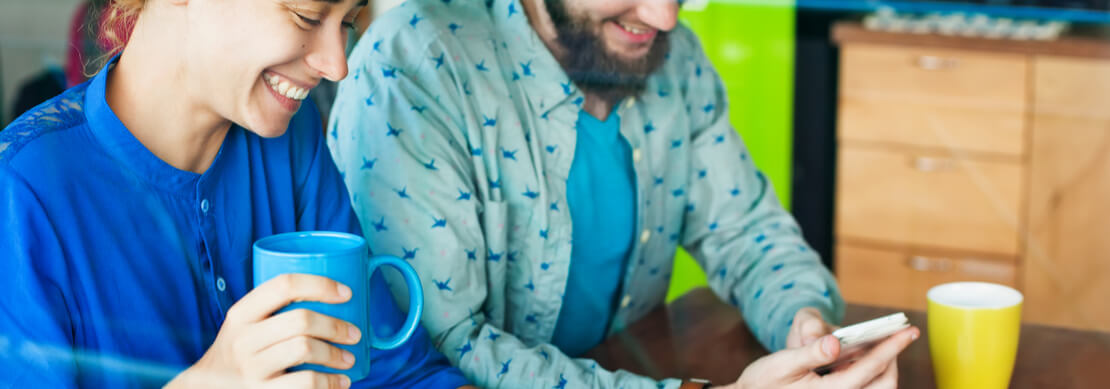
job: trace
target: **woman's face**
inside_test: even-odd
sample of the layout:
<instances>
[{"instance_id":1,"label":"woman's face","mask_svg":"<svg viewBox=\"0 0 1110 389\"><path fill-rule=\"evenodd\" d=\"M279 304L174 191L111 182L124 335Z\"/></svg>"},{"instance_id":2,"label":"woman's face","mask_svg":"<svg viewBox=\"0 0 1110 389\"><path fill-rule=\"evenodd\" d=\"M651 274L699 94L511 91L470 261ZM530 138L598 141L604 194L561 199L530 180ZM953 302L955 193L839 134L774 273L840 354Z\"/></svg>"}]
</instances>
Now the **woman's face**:
<instances>
[{"instance_id":1,"label":"woman's face","mask_svg":"<svg viewBox=\"0 0 1110 389\"><path fill-rule=\"evenodd\" d=\"M179 77L187 81L185 93L205 108L263 137L276 137L284 133L292 116L298 109L310 90L325 78L336 82L347 75L345 48L352 21L359 10L366 4L366 0L188 0L188 9L183 51L185 65Z\"/></svg>"}]
</instances>

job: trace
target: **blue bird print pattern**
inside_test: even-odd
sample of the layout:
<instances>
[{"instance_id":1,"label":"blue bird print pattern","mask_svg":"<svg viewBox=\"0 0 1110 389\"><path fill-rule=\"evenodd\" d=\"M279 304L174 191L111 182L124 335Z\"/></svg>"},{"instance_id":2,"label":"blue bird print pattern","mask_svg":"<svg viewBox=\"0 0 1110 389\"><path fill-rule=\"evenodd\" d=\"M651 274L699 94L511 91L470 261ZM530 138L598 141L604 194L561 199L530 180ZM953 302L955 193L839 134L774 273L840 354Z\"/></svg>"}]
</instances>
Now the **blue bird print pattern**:
<instances>
[{"instance_id":1,"label":"blue bird print pattern","mask_svg":"<svg viewBox=\"0 0 1110 389\"><path fill-rule=\"evenodd\" d=\"M462 346L458 348L455 350L459 353L458 357L460 361L465 355L473 350L473 348L470 341L466 341L468 342Z\"/></svg>"},{"instance_id":2,"label":"blue bird print pattern","mask_svg":"<svg viewBox=\"0 0 1110 389\"><path fill-rule=\"evenodd\" d=\"M385 219L383 216L378 222L372 223L373 228L378 232L388 231L388 229L385 223Z\"/></svg>"},{"instance_id":3,"label":"blue bird print pattern","mask_svg":"<svg viewBox=\"0 0 1110 389\"><path fill-rule=\"evenodd\" d=\"M554 386L551 388L556 389L565 389L568 382L567 381L563 374L560 374L558 383Z\"/></svg>"},{"instance_id":4,"label":"blue bird print pattern","mask_svg":"<svg viewBox=\"0 0 1110 389\"><path fill-rule=\"evenodd\" d=\"M498 121L494 118L490 118L484 115L483 116L483 121L482 125L485 127L492 127L496 126L497 122Z\"/></svg>"},{"instance_id":5,"label":"blue bird print pattern","mask_svg":"<svg viewBox=\"0 0 1110 389\"><path fill-rule=\"evenodd\" d=\"M395 137L400 135L403 130L399 128L394 128L391 124L387 122L386 124L387 128L387 136L393 136Z\"/></svg>"},{"instance_id":6,"label":"blue bird print pattern","mask_svg":"<svg viewBox=\"0 0 1110 389\"><path fill-rule=\"evenodd\" d=\"M364 158L363 159L363 163L361 167L359 167L363 170L372 170L377 162L377 158L372 159L368 160Z\"/></svg>"},{"instance_id":7,"label":"blue bird print pattern","mask_svg":"<svg viewBox=\"0 0 1110 389\"><path fill-rule=\"evenodd\" d=\"M530 199L535 199L539 197L539 193L531 190L530 188L526 188L526 191L522 193L522 195Z\"/></svg>"},{"instance_id":8,"label":"blue bird print pattern","mask_svg":"<svg viewBox=\"0 0 1110 389\"><path fill-rule=\"evenodd\" d=\"M409 0L375 21L348 59L354 75L342 81L329 121L328 148L340 172L358 172L343 176L372 252L404 257L432 287L425 297L435 312L426 312L421 322L445 352L481 387L590 387L640 389L677 386L677 381L616 374L592 363L580 364L548 345L535 347L550 336L563 301L573 244L566 178L577 149L573 123L586 99L530 27L519 0L457 1L451 0ZM835 320L843 305L833 280L812 250L807 250L795 222L779 204L769 181L758 171L729 121L727 94L691 30L679 24L668 35L671 45L661 68L648 78L644 96L619 103L619 135L644 158L627 161L638 205L633 212L648 237L642 244L637 230L631 244L638 257L628 259L621 289L636 303L614 310L631 323L664 302L657 292L667 287L673 251L683 245L712 273L708 281L723 299L741 308L755 337L772 351L783 347L790 314L774 307L813 306Z\"/></svg>"},{"instance_id":9,"label":"blue bird print pattern","mask_svg":"<svg viewBox=\"0 0 1110 389\"><path fill-rule=\"evenodd\" d=\"M402 259L407 260L412 260L416 258L417 251L420 249L416 248L411 249L413 250L408 250L404 248L402 248L403 254Z\"/></svg>"},{"instance_id":10,"label":"blue bird print pattern","mask_svg":"<svg viewBox=\"0 0 1110 389\"><path fill-rule=\"evenodd\" d=\"M441 282L433 279L433 282L436 286L438 290L443 291L452 291L451 287L449 285L451 281L451 277L446 280Z\"/></svg>"},{"instance_id":11,"label":"blue bird print pattern","mask_svg":"<svg viewBox=\"0 0 1110 389\"><path fill-rule=\"evenodd\" d=\"M491 250L488 254L487 259L492 262L498 262L504 254L503 252L501 253L496 253L492 251Z\"/></svg>"},{"instance_id":12,"label":"blue bird print pattern","mask_svg":"<svg viewBox=\"0 0 1110 389\"><path fill-rule=\"evenodd\" d=\"M394 191L398 196L399 198L404 199L411 199L411 198L407 193L407 187L403 187L400 189L394 189Z\"/></svg>"}]
</instances>

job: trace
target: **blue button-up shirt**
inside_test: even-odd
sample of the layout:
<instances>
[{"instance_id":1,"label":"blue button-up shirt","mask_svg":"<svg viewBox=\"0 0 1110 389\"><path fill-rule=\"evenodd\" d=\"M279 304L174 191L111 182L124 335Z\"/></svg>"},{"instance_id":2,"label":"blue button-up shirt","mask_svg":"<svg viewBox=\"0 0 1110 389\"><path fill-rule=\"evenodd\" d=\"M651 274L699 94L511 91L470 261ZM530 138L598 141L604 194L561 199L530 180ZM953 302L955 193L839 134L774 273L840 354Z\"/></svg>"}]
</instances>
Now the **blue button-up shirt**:
<instances>
[{"instance_id":1,"label":"blue button-up shirt","mask_svg":"<svg viewBox=\"0 0 1110 389\"><path fill-rule=\"evenodd\" d=\"M175 169L151 153L122 124L105 101L106 69L92 80L69 90L17 119L0 136L0 265L0 388L158 387L198 360L213 342L228 309L251 288L251 245L256 239L277 233L299 230L330 230L360 233L338 173L324 145L317 111L309 102L294 116L285 135L268 140L233 125L213 163L203 175ZM396 350L372 352L372 373L355 387L460 386L465 381L428 342L427 333L420 329L411 341ZM404 319L391 298L374 300L375 322L391 333ZM388 288L378 278L372 297L388 296Z\"/></svg>"},{"instance_id":2,"label":"blue button-up shirt","mask_svg":"<svg viewBox=\"0 0 1110 389\"><path fill-rule=\"evenodd\" d=\"M610 372L590 361L570 358L551 344L570 273L574 223L567 209L568 177L577 148L576 124L584 97L533 30L518 0L457 1L409 0L376 20L350 56L351 75L342 84L329 123L328 143L347 184L373 251L407 257L423 278L435 280L433 288L426 285L424 321L438 347L475 383L490 388L553 387L636 388L678 387L678 379L659 381L622 371ZM723 299L739 307L754 335L772 351L783 347L795 312L809 305L822 311L830 322L839 320L843 306L833 277L805 243L793 218L780 206L766 177L756 168L737 132L730 126L725 89L693 33L681 25L669 34L671 49L662 67L648 79L645 94L624 100L617 109L621 135L630 144L635 194L635 233L607 334L621 330L664 302L677 246L682 245L708 273L710 286Z\"/></svg>"}]
</instances>

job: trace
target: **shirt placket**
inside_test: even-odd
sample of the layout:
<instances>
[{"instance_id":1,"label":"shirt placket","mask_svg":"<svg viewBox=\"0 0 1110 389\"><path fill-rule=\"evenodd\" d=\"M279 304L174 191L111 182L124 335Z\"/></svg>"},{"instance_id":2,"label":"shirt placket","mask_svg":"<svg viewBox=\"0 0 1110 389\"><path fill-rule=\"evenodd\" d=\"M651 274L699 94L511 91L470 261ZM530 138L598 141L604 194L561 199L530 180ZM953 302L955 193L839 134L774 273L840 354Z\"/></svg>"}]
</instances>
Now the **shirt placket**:
<instances>
[{"instance_id":1,"label":"shirt placket","mask_svg":"<svg viewBox=\"0 0 1110 389\"><path fill-rule=\"evenodd\" d=\"M621 119L620 130L620 136L628 143L631 154L634 177L633 181L635 189L635 229L637 233L631 250L627 259L619 292L618 304L607 333L611 334L622 329L626 326L626 319L637 297L633 295L632 283L640 260L643 255L643 247L652 237L652 232L645 227L645 197L641 178L645 175L642 148L644 140L633 132L639 125L640 120L636 113L635 107L638 101L634 96L622 100L617 112Z\"/></svg>"},{"instance_id":2,"label":"shirt placket","mask_svg":"<svg viewBox=\"0 0 1110 389\"><path fill-rule=\"evenodd\" d=\"M537 276L535 281L537 290L542 292L537 294L535 304L551 308L544 310L536 328L536 338L550 340L553 335L559 312L562 308L563 296L569 274L569 261L571 257L572 224L569 214L570 210L567 201L567 182L576 146L575 131L561 131L556 129L572 129L577 115L578 107L568 104L552 109L550 116L535 124L536 129L543 125L543 134L534 139L547 139L542 144L545 149L544 165L550 168L545 172L549 193L551 194L550 203L543 206L549 218L549 238L544 241L544 258L536 262L534 272ZM545 147L553 145L559 147L556 152L547 152Z\"/></svg>"},{"instance_id":3,"label":"shirt placket","mask_svg":"<svg viewBox=\"0 0 1110 389\"><path fill-rule=\"evenodd\" d=\"M195 210L199 221L201 242L200 247L201 252L199 256L202 262L201 266L204 272L204 290L208 291L215 304L210 305L212 314L217 318L223 318L231 304L230 292L227 281L224 277L222 264L218 260L217 253L215 249L218 241L217 236L216 220L217 214L216 205L211 194L206 189L202 181L197 184L196 194L194 198Z\"/></svg>"}]
</instances>

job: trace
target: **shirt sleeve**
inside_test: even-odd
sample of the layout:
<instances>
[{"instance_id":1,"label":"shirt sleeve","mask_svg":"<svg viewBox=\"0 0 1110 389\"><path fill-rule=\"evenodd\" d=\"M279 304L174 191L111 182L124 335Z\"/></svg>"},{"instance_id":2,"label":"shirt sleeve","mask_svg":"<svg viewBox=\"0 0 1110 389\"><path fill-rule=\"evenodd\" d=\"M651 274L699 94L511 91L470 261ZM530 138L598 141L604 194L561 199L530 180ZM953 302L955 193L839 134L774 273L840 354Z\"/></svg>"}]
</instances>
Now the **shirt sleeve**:
<instances>
[{"instance_id":1,"label":"shirt sleeve","mask_svg":"<svg viewBox=\"0 0 1110 389\"><path fill-rule=\"evenodd\" d=\"M340 231L362 235L362 231L351 207L346 189L323 139L323 131L315 106L307 99L303 109L309 114L298 114L289 126L297 132L293 147L305 147L312 151L294 165L298 167L305 167L305 174L293 173L304 178L295 184L298 192L298 229ZM412 337L400 347L389 350L371 349L371 371L367 378L354 384L356 388L429 387L442 388L453 388L467 385L465 379L430 342L427 330L419 325ZM406 318L393 299L383 277L377 272L371 279L370 294L374 299L370 308L374 323L373 331L382 336L388 336L397 332Z\"/></svg>"},{"instance_id":2,"label":"shirt sleeve","mask_svg":"<svg viewBox=\"0 0 1110 389\"><path fill-rule=\"evenodd\" d=\"M0 236L4 237L0 249L0 274L4 274L4 281L0 283L0 372L0 388L30 388L35 387L76 388L76 365L72 334L73 330L63 290L55 281L59 275L54 273L65 271L63 252L54 230L40 202L27 183L16 173L5 166L0 166Z\"/></svg>"},{"instance_id":3,"label":"shirt sleeve","mask_svg":"<svg viewBox=\"0 0 1110 389\"><path fill-rule=\"evenodd\" d=\"M803 307L813 307L821 311L826 321L837 324L842 320L844 305L834 278L802 237L795 220L780 204L767 177L757 169L740 137L729 121L727 96L722 81L701 49L698 41L688 30L684 30L687 43L697 54L690 62L690 69L685 74L686 95L692 106L692 168L711 169L706 179L691 178L689 183L692 211L686 213L681 243L706 271L710 286L719 296L740 308L749 327L764 346L772 351L784 348L794 314Z\"/></svg>"},{"instance_id":4,"label":"shirt sleeve","mask_svg":"<svg viewBox=\"0 0 1110 389\"><path fill-rule=\"evenodd\" d=\"M438 348L475 383L486 388L544 387L643 388L678 387L679 380L660 382L624 371L609 372L587 359L571 359L551 344L527 345L501 327L505 286L499 284L497 276L504 268L486 265L502 252L490 253L490 247L505 247L506 233L496 233L496 221L505 219L508 205L492 197L487 174L480 159L497 157L471 147L467 135L481 114L464 95L468 93L463 76L427 63L393 63L404 59L373 53L363 46L352 54L352 75L342 82L329 123L328 142L353 197L355 210L366 230L366 237L376 252L404 257L414 266L424 282L425 308L423 320ZM435 58L452 47L434 45L426 52L409 48L414 58ZM381 50L392 50L383 43Z\"/></svg>"}]
</instances>

